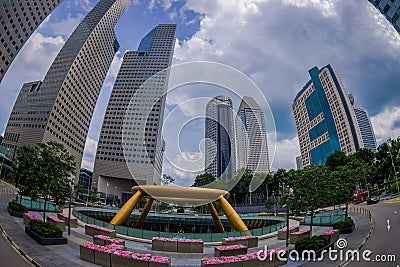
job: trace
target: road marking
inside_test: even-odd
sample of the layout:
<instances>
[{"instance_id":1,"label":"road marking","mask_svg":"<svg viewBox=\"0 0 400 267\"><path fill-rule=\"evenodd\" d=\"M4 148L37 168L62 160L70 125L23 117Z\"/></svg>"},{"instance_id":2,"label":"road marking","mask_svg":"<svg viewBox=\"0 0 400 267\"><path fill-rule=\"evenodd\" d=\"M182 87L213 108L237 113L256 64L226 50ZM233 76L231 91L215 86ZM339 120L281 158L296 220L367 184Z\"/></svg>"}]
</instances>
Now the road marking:
<instances>
[{"instance_id":1,"label":"road marking","mask_svg":"<svg viewBox=\"0 0 400 267\"><path fill-rule=\"evenodd\" d=\"M384 201L384 204L392 204L399 203L400 201L400 197L396 197L396 198L386 201Z\"/></svg>"}]
</instances>

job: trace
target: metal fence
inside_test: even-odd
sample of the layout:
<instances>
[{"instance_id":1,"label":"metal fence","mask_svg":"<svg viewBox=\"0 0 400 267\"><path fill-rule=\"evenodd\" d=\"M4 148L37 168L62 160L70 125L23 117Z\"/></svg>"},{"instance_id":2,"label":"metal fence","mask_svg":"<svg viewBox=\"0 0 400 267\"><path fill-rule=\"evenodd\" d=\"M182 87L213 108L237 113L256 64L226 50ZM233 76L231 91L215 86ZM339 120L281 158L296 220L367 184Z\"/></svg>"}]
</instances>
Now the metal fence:
<instances>
[{"instance_id":1,"label":"metal fence","mask_svg":"<svg viewBox=\"0 0 400 267\"><path fill-rule=\"evenodd\" d=\"M148 239L150 240L154 237L161 237L185 239L200 239L206 242L220 242L223 238L230 237L234 237L245 236L249 235L260 236L274 232L286 226L286 222L284 218L278 218L282 220L282 221L274 225L269 226L261 228L254 229L244 232L239 232L213 233L175 233L156 231L150 231L139 229L135 229L130 227L113 225L103 221L101 221L85 215L78 211L88 210L85 208L75 208L73 212L74 216L85 223L92 224L110 229L114 229L119 234L137 238Z\"/></svg>"},{"instance_id":2,"label":"metal fence","mask_svg":"<svg viewBox=\"0 0 400 267\"><path fill-rule=\"evenodd\" d=\"M316 225L323 225L330 226L335 223L341 221L345 220L345 213L346 212L341 209L337 210L329 211L323 213L315 214L313 218L313 224ZM311 216L306 216L303 221L302 224L309 225L311 222Z\"/></svg>"}]
</instances>

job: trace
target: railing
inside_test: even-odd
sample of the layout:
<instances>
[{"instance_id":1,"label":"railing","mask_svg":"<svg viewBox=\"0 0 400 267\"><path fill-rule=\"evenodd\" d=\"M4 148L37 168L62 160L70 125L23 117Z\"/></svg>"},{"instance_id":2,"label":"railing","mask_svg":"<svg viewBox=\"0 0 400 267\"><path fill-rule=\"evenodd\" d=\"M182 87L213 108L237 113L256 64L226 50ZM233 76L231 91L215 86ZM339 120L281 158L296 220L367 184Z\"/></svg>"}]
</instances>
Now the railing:
<instances>
[{"instance_id":1,"label":"railing","mask_svg":"<svg viewBox=\"0 0 400 267\"><path fill-rule=\"evenodd\" d=\"M317 214L314 215L313 220L313 224L316 225L331 225L339 221L341 221L345 219L345 213L343 210L339 209L340 210L335 210ZM302 223L303 224L310 224L311 222L311 217L307 215Z\"/></svg>"},{"instance_id":2,"label":"railing","mask_svg":"<svg viewBox=\"0 0 400 267\"><path fill-rule=\"evenodd\" d=\"M73 213L75 217L84 222L90 224L92 224L110 229L116 230L117 233L123 235L150 240L154 237L163 237L172 238L176 237L182 239L201 239L205 242L216 242L220 241L224 238L229 237L234 237L245 236L249 235L260 236L274 232L279 230L286 226L286 221L282 220L280 223L262 228L252 229L247 232L238 232L216 233L173 233L157 231L151 231L139 229L136 229L124 226L118 226L107 223L82 214L79 210L85 210L80 208L78 209L74 209Z\"/></svg>"},{"instance_id":3,"label":"railing","mask_svg":"<svg viewBox=\"0 0 400 267\"><path fill-rule=\"evenodd\" d=\"M42 211L44 208L44 200L40 199L39 199L36 201L32 201L29 197L23 196L22 195L22 200L21 200L19 194L16 198L15 202L18 203L22 202L20 203L27 208L29 210L35 210ZM46 211L55 212L56 210L55 204L47 202L46 205Z\"/></svg>"},{"instance_id":4,"label":"railing","mask_svg":"<svg viewBox=\"0 0 400 267\"><path fill-rule=\"evenodd\" d=\"M348 211L354 213L356 213L364 215L368 217L371 222L372 220L372 216L370 210L360 207L349 207Z\"/></svg>"}]
</instances>

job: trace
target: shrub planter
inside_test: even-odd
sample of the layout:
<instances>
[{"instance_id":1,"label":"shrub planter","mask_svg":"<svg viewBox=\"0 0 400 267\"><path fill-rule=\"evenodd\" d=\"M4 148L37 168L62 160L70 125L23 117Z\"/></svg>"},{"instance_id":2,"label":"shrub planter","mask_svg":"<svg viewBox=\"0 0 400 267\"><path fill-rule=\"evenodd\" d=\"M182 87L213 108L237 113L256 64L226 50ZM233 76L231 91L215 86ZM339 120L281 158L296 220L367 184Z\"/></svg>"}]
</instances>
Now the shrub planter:
<instances>
[{"instance_id":1,"label":"shrub planter","mask_svg":"<svg viewBox=\"0 0 400 267\"><path fill-rule=\"evenodd\" d=\"M340 234L348 234L353 232L355 228L355 224L353 224L352 227L346 228L338 229Z\"/></svg>"},{"instance_id":2,"label":"shrub planter","mask_svg":"<svg viewBox=\"0 0 400 267\"><path fill-rule=\"evenodd\" d=\"M130 259L130 255L127 256L129 257L126 257L114 254L111 254L111 266L114 267L129 267L130 265L131 260Z\"/></svg>"},{"instance_id":3,"label":"shrub planter","mask_svg":"<svg viewBox=\"0 0 400 267\"><path fill-rule=\"evenodd\" d=\"M247 247L242 245L234 245L230 246L227 246L215 247L214 255L215 257L230 256L234 256L247 254Z\"/></svg>"},{"instance_id":4,"label":"shrub planter","mask_svg":"<svg viewBox=\"0 0 400 267\"><path fill-rule=\"evenodd\" d=\"M23 220L24 224L28 226L31 221L34 220L40 221L40 219L36 216L32 214L28 213L24 213L23 216Z\"/></svg>"},{"instance_id":5,"label":"shrub planter","mask_svg":"<svg viewBox=\"0 0 400 267\"><path fill-rule=\"evenodd\" d=\"M77 228L78 226L78 222L76 217L75 219L75 217L71 215L70 219L69 220L71 229L72 228ZM65 221L65 225L68 226L68 215L66 214L58 213L57 216L59 219Z\"/></svg>"},{"instance_id":6,"label":"shrub planter","mask_svg":"<svg viewBox=\"0 0 400 267\"><path fill-rule=\"evenodd\" d=\"M41 245L56 245L67 244L67 240L65 237L57 238L45 238L40 236L36 233L31 230L29 226L25 226L25 233L27 234L33 239Z\"/></svg>"},{"instance_id":7,"label":"shrub planter","mask_svg":"<svg viewBox=\"0 0 400 267\"><path fill-rule=\"evenodd\" d=\"M136 254L132 254L130 259L130 263L129 267L148 267L149 265L149 261L151 257L150 254L144 254L134 253Z\"/></svg>"},{"instance_id":8,"label":"shrub planter","mask_svg":"<svg viewBox=\"0 0 400 267\"><path fill-rule=\"evenodd\" d=\"M191 240L178 240L178 252L183 253L203 253L203 242L202 240L197 241Z\"/></svg>"},{"instance_id":9,"label":"shrub planter","mask_svg":"<svg viewBox=\"0 0 400 267\"><path fill-rule=\"evenodd\" d=\"M87 261L94 264L95 262L95 250L90 248L85 247L81 245L80 246L80 259Z\"/></svg>"},{"instance_id":10,"label":"shrub planter","mask_svg":"<svg viewBox=\"0 0 400 267\"><path fill-rule=\"evenodd\" d=\"M100 235L96 235L94 236L93 237L93 243L98 245L105 246L112 244L120 245L125 246L125 241L120 239L116 239L106 236Z\"/></svg>"},{"instance_id":11,"label":"shrub planter","mask_svg":"<svg viewBox=\"0 0 400 267\"><path fill-rule=\"evenodd\" d=\"M286 238L286 227L278 231L278 240L285 240ZM293 226L289 228L289 234L295 232L299 231L299 226L294 226L293 228Z\"/></svg>"},{"instance_id":12,"label":"shrub planter","mask_svg":"<svg viewBox=\"0 0 400 267\"><path fill-rule=\"evenodd\" d=\"M65 230L65 221L61 220L56 217L52 216L47 216L47 222L58 228L62 231L64 232Z\"/></svg>"},{"instance_id":13,"label":"shrub planter","mask_svg":"<svg viewBox=\"0 0 400 267\"><path fill-rule=\"evenodd\" d=\"M103 251L95 250L95 264L97 264L106 267L111 267L111 253Z\"/></svg>"},{"instance_id":14,"label":"shrub planter","mask_svg":"<svg viewBox=\"0 0 400 267\"><path fill-rule=\"evenodd\" d=\"M226 246L233 245L238 245L240 244L245 246L249 248L256 247L258 246L258 237L254 236L242 236L244 237L228 238L223 238L222 241L222 245L228 245Z\"/></svg>"},{"instance_id":15,"label":"shrub planter","mask_svg":"<svg viewBox=\"0 0 400 267\"><path fill-rule=\"evenodd\" d=\"M338 241L340 233L340 231L338 231L336 232L330 236L330 243L336 243L336 241Z\"/></svg>"},{"instance_id":16,"label":"shrub planter","mask_svg":"<svg viewBox=\"0 0 400 267\"><path fill-rule=\"evenodd\" d=\"M306 238L310 236L310 232L309 231L305 231L305 232L298 234L296 234L300 232L295 232L291 233L289 239L290 237L290 244L294 244L298 241Z\"/></svg>"},{"instance_id":17,"label":"shrub planter","mask_svg":"<svg viewBox=\"0 0 400 267\"><path fill-rule=\"evenodd\" d=\"M154 238L152 241L152 250L161 251L174 252L178 252L178 241L177 239L167 238Z\"/></svg>"},{"instance_id":18,"label":"shrub planter","mask_svg":"<svg viewBox=\"0 0 400 267\"><path fill-rule=\"evenodd\" d=\"M166 267L171 266L171 262L170 262L169 258L160 256L152 256L148 263L149 265L147 266L152 267Z\"/></svg>"},{"instance_id":19,"label":"shrub planter","mask_svg":"<svg viewBox=\"0 0 400 267\"><path fill-rule=\"evenodd\" d=\"M328 248L332 248L334 247L334 243L331 243L317 250L312 250L315 251L316 259L320 257L322 253L322 252L326 250L327 251L330 249ZM304 250L296 250L298 253L301 258L302 256L302 254ZM309 259L307 260L312 260L314 259L306 258L306 260ZM311 255L308 253L306 253L306 255ZM308 249L307 251L309 251Z\"/></svg>"},{"instance_id":20,"label":"shrub planter","mask_svg":"<svg viewBox=\"0 0 400 267\"><path fill-rule=\"evenodd\" d=\"M19 212L18 212L11 210L7 205L7 208L9 215L14 217L23 218L23 214L25 213Z\"/></svg>"}]
</instances>

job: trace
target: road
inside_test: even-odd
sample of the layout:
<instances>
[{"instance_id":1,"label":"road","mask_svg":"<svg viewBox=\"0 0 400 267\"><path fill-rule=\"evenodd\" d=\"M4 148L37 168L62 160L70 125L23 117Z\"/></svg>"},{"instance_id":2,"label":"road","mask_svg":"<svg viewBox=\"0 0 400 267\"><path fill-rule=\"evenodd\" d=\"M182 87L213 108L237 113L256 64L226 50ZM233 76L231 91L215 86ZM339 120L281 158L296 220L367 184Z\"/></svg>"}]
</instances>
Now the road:
<instances>
[{"instance_id":1,"label":"road","mask_svg":"<svg viewBox=\"0 0 400 267\"><path fill-rule=\"evenodd\" d=\"M361 206L371 211L375 224L375 229L372 236L368 239L367 243L363 246L359 257L362 258L362 253L367 250L369 250L373 253L368 257L372 260L368 262L361 259L359 262L352 262L347 266L352 267L363 267L368 266L387 267L396 267L400 266L400 197L394 199L380 202L376 204L370 205L362 204ZM393 257L392 254L395 258L395 262L382 262L377 260L381 259ZM390 230L388 230L388 222L389 220Z\"/></svg>"}]
</instances>

